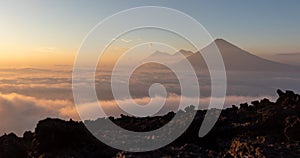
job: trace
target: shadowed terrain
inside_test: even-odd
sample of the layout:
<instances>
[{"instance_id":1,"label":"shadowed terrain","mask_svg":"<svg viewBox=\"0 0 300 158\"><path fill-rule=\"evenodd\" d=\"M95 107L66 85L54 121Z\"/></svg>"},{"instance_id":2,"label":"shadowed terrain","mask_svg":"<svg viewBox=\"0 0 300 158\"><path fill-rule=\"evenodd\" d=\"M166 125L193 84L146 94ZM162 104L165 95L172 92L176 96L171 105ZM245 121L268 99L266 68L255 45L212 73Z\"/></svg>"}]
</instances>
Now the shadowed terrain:
<instances>
[{"instance_id":1,"label":"shadowed terrain","mask_svg":"<svg viewBox=\"0 0 300 158\"><path fill-rule=\"evenodd\" d=\"M300 96L291 91L283 92L279 89L277 92L279 96L276 102L271 102L265 98L259 101L254 101L250 104L244 103L238 107L233 105L232 107L223 110L217 123L209 134L202 138L198 138L198 132L202 121L206 112L205 110L198 110L196 115L190 127L185 131L183 135L167 146L154 151L142 153L133 153L121 151L111 148L97 140L93 135L91 135L82 122L68 121L49 118L38 122L34 132L25 132L21 138L12 133L3 135L0 139L0 157L19 158L48 158L55 157L59 158L80 157L88 158L101 157L243 157L247 156L252 157L297 157L300 153L299 145L300 141ZM164 116L137 118L123 115L119 118L106 118L111 120L116 124L126 129L134 131L147 131L156 129L169 122L176 113L171 112ZM176 114L185 117L194 109L191 105L183 111L180 111ZM104 118L93 121L87 121L86 125L102 123Z\"/></svg>"}]
</instances>

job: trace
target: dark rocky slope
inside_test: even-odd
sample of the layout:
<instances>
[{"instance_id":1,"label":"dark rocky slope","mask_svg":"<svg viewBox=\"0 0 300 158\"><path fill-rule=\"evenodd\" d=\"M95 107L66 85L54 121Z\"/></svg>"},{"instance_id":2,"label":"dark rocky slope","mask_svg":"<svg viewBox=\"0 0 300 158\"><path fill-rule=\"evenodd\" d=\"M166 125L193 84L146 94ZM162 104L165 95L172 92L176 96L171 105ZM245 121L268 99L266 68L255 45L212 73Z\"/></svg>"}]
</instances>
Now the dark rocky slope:
<instances>
[{"instance_id":1,"label":"dark rocky slope","mask_svg":"<svg viewBox=\"0 0 300 158\"><path fill-rule=\"evenodd\" d=\"M154 151L143 153L132 153L120 151L109 147L93 137L81 122L67 121L56 119L46 119L39 122L34 132L25 132L22 139L13 134L3 135L0 139L0 158L68 158L121 157L206 157L296 157L300 157L300 96L291 91L283 92L279 90L277 92L279 96L276 102L271 102L267 99L263 99L259 101L254 101L250 104L241 104L239 109L236 106L223 110L217 123L209 134L202 138L198 138L198 132L202 121L206 111L199 110L192 124L184 134L171 144L163 148ZM171 112L164 116L157 117L137 118L126 116L119 118L109 118L121 127L135 131L146 131L158 128L168 122L176 113ZM189 107L186 112L180 111L179 115L186 116L193 107ZM95 124L99 123L104 119L98 119L100 120L87 122L89 124Z\"/></svg>"}]
</instances>

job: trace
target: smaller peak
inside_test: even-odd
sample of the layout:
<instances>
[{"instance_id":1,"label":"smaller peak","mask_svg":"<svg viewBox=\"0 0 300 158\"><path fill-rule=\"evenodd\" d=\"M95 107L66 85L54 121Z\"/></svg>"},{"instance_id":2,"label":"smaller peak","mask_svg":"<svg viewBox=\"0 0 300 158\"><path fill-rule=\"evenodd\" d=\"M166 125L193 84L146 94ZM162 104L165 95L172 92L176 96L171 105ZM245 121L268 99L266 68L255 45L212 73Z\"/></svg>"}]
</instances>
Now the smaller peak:
<instances>
[{"instance_id":1,"label":"smaller peak","mask_svg":"<svg viewBox=\"0 0 300 158\"><path fill-rule=\"evenodd\" d=\"M180 49L179 51L174 54L174 55L178 55L180 53L186 57L187 57L194 54L193 52L188 50Z\"/></svg>"},{"instance_id":2,"label":"smaller peak","mask_svg":"<svg viewBox=\"0 0 300 158\"><path fill-rule=\"evenodd\" d=\"M155 51L148 56L151 57L157 57L170 56L170 54L166 52L162 52L157 50Z\"/></svg>"}]
</instances>

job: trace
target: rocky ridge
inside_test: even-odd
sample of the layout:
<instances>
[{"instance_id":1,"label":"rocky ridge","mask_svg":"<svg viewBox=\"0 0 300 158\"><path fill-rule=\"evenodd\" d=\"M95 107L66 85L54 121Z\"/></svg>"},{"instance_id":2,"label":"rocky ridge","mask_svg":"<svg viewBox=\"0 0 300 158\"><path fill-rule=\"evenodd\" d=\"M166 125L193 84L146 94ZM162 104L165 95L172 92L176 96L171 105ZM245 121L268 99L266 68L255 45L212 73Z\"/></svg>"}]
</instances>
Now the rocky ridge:
<instances>
[{"instance_id":1,"label":"rocky ridge","mask_svg":"<svg viewBox=\"0 0 300 158\"><path fill-rule=\"evenodd\" d=\"M210 133L202 138L198 138L198 132L202 121L206 112L205 110L198 110L196 115L192 123L183 135L167 146L154 151L141 153L133 153L116 150L104 144L96 139L86 128L82 122L71 121L66 121L48 118L39 122L36 127L34 132L29 131L24 133L23 137L17 137L14 133L4 135L0 137L0 158L83 158L106 157L116 157L120 158L129 157L224 157L228 158L249 157L296 157L300 155L300 96L291 91L285 91L277 90L279 97L274 103L265 98L261 100L251 102L251 104L245 103L222 110L220 118ZM111 120L116 124L126 129L137 131L147 131L156 129L169 122L176 113L170 111L167 115L154 117L138 118L122 115L121 118L106 118ZM179 111L177 114L185 116L194 108L191 106L183 111ZM93 121L87 121L86 124L94 124L101 123L104 118Z\"/></svg>"}]
</instances>

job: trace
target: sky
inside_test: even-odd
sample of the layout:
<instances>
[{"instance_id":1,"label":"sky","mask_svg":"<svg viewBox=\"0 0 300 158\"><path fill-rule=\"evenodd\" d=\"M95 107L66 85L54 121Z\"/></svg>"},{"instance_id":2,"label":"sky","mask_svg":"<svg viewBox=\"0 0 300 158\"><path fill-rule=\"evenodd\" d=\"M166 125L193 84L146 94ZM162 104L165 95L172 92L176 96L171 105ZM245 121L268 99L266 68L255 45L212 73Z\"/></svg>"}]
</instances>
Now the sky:
<instances>
[{"instance_id":1,"label":"sky","mask_svg":"<svg viewBox=\"0 0 300 158\"><path fill-rule=\"evenodd\" d=\"M72 64L77 51L84 37L94 26L105 18L122 10L140 6L162 6L176 9L185 13L196 19L206 28L213 38L223 38L254 54L262 56L285 53L298 53L300 49L300 23L299 19L300 15L300 2L296 0L284 1L271 0L267 1L203 1L193 0L186 2L177 0L171 1L157 1L151 0L147 1L135 0L84 1L80 0L74 1L62 0L40 1L36 0L26 1L0 1L0 8L0 66L12 66L17 65L21 66L50 64Z\"/></svg>"}]
</instances>

